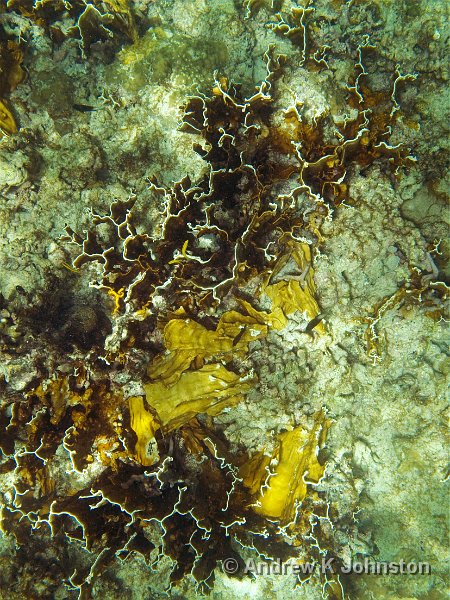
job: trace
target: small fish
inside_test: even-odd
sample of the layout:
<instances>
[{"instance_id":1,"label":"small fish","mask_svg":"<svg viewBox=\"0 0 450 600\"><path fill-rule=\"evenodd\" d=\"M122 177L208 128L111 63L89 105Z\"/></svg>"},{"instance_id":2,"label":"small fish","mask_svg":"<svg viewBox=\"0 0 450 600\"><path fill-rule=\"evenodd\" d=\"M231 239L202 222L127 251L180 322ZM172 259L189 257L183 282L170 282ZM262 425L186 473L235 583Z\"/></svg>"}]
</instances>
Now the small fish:
<instances>
[{"instance_id":1,"label":"small fish","mask_svg":"<svg viewBox=\"0 0 450 600\"><path fill-rule=\"evenodd\" d=\"M63 266L68 270L71 272L75 273L79 273L80 271L81 270L74 268L71 264L70 266L67 262L63 262L62 265Z\"/></svg>"},{"instance_id":2,"label":"small fish","mask_svg":"<svg viewBox=\"0 0 450 600\"><path fill-rule=\"evenodd\" d=\"M233 340L232 345L234 347L238 344L244 334L246 330L246 328L244 325L239 332L235 337Z\"/></svg>"},{"instance_id":3,"label":"small fish","mask_svg":"<svg viewBox=\"0 0 450 600\"><path fill-rule=\"evenodd\" d=\"M94 106L84 104L76 103L72 105L74 109L80 112L88 112L93 111L98 109Z\"/></svg>"},{"instance_id":4,"label":"small fish","mask_svg":"<svg viewBox=\"0 0 450 600\"><path fill-rule=\"evenodd\" d=\"M323 320L324 316L323 314L319 314L311 320L307 325L303 332L304 333L309 333Z\"/></svg>"}]
</instances>

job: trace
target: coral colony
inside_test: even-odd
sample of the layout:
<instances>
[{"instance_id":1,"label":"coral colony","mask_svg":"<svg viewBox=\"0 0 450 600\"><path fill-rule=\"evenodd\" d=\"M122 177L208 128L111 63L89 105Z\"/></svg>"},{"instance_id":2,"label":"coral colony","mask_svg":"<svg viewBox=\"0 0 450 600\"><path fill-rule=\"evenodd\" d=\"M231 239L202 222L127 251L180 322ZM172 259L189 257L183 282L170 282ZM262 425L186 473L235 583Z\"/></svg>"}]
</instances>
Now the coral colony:
<instances>
[{"instance_id":1,"label":"coral colony","mask_svg":"<svg viewBox=\"0 0 450 600\"><path fill-rule=\"evenodd\" d=\"M74 259L66 266L68 278L87 276L99 299L94 305L69 306L56 336L35 330L28 334L29 344L53 346L52 358L41 366L42 377L20 392L12 393L1 414L2 471L14 473L14 482L2 512L2 528L22 546L39 537L61 549L76 543L86 549L83 560L69 566L55 560L55 568L68 587L86 599L104 569L136 552L142 555L152 569L164 556L172 559L171 585L191 575L204 594L213 587L215 567L231 556L241 565L248 548L267 558L308 562L330 558L342 561L335 535L340 518L319 484L327 466L322 452L332 420L324 409L279 435L272 450L252 454L244 447L233 447L213 417L240 404L258 379L248 360L253 342L287 326L291 314L301 312L310 336L327 336L327 325L321 314L314 278L314 258L324 238L321 228L340 204L353 202L347 174L353 165L368 166L376 161L395 178L414 161L405 147L388 142L399 111L397 87L410 77L394 71L391 90L373 92L365 76L364 56L371 48L368 40L360 48L354 79L348 86L349 117L339 123L327 116L308 123L302 116L302 97L295 97L290 105L281 107L276 84L290 58L269 47L264 57L268 74L251 96L244 96L238 83L216 73L211 92L190 96L180 110L180 130L195 137L193 149L205 162L204 176L192 182L188 176L168 187L152 176L147 183L160 210L160 220L149 225L134 194L127 201L113 200L108 214L91 214L90 229L82 234L69 225L62 239ZM79 37L84 56L94 41L115 35L136 41L138 33L126 0L71 3L69 11L75 25L62 32L58 18L68 3L9 1L8 8L43 26L56 41L66 35ZM376 327L385 310L410 303L424 303L431 318L438 318L447 287L415 268L409 281L365 317L367 350L374 362L381 356ZM4 135L21 135L7 96L23 80L21 45L4 37L0 47L0 126ZM271 28L301 48L306 62L305 9L293 9L290 14L278 15ZM24 338L4 306L0 336L1 344L20 354ZM318 573L328 598L344 598L344 584L336 573ZM323 48L310 55L311 68L326 68ZM127 393L121 381L139 381L136 393ZM61 308L49 308L49 322ZM246 3L250 15L255 2Z\"/></svg>"}]
</instances>

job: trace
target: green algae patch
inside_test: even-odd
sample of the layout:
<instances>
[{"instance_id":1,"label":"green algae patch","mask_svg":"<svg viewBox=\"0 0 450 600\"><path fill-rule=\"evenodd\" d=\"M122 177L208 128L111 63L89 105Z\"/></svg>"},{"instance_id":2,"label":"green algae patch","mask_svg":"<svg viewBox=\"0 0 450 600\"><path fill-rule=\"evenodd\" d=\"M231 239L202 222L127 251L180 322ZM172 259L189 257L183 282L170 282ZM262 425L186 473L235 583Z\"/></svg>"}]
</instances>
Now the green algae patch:
<instances>
[{"instance_id":1,"label":"green algae patch","mask_svg":"<svg viewBox=\"0 0 450 600\"><path fill-rule=\"evenodd\" d=\"M151 29L133 44L124 48L118 55L116 61L106 69L106 81L112 84L120 84L130 93L136 93L150 82L160 84L174 78L180 83L186 85L193 83L206 83L210 81L210 74L215 70L220 70L225 66L228 56L227 50L223 43L212 39L202 40L194 39L181 34L173 34L167 30L159 27Z\"/></svg>"}]
</instances>

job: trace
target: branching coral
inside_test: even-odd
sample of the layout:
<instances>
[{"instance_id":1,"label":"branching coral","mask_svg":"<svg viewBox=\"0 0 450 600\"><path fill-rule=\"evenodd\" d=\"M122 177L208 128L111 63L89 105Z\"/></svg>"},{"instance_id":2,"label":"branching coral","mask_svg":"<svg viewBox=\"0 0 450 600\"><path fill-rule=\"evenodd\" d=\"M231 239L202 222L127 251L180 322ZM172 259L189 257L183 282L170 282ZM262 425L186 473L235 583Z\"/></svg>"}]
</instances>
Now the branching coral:
<instances>
[{"instance_id":1,"label":"branching coral","mask_svg":"<svg viewBox=\"0 0 450 600\"><path fill-rule=\"evenodd\" d=\"M292 249L295 242L321 240L320 224L331 216L331 207L351 197L346 181L348 167L353 161L365 166L378 159L385 160L388 167L395 171L408 162L407 152L400 146L390 147L387 141L390 110L382 128L376 112L363 106L354 119L348 119L342 124L316 122L315 127L306 123L301 115L299 100L285 110L282 123L275 117L273 86L285 59L270 48L265 56L268 76L251 97L243 98L237 86L222 78L216 80L211 97L200 95L191 98L184 107L181 130L201 135L205 142L193 146L208 164L208 171L203 178L194 184L186 177L167 190L152 179L150 187L164 207L159 231L138 233L140 215L133 213L134 200L113 203L108 216L93 215L93 226L84 239L68 228L68 239L82 247L82 251L73 263L77 269L89 262L101 264L99 280L95 285L106 290L115 300L115 310L139 320L158 313L152 300L163 294L168 312L179 310L192 318L218 306L253 279L264 274L276 275L276 271L291 255L289 281L298 280L297 290L312 286L312 272L302 274L299 258ZM334 127L337 142L327 142L325 136L325 125ZM317 314L317 307L309 306L311 318ZM353 91L363 98L357 83Z\"/></svg>"}]
</instances>

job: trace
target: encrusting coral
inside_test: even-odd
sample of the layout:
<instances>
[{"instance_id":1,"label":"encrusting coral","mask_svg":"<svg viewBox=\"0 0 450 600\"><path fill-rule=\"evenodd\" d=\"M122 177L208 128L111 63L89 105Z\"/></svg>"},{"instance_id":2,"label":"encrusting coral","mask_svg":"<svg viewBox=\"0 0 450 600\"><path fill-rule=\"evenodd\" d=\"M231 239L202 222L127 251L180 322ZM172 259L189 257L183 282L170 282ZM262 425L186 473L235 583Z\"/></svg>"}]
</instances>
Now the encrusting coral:
<instances>
[{"instance_id":1,"label":"encrusting coral","mask_svg":"<svg viewBox=\"0 0 450 600\"><path fill-rule=\"evenodd\" d=\"M0 7L0 13L19 13L43 28L55 43L59 43L67 37L78 37L83 57L87 54L92 44L98 41L111 39L120 34L129 41L136 41L138 36L134 16L127 0L96 0L89 2L78 0L72 2L45 0L41 2L34 2L30 0L8 0L6 8ZM0 23L0 132L6 135L12 135L18 132L18 126L12 110L5 97L17 87L25 77L25 70L21 67L23 60L23 46L20 35L18 41L5 33L5 26Z\"/></svg>"},{"instance_id":2,"label":"encrusting coral","mask_svg":"<svg viewBox=\"0 0 450 600\"><path fill-rule=\"evenodd\" d=\"M90 560L66 579L85 598L104 568L114 560L139 551L148 563L155 545L151 531L159 526L159 552L172 558L171 585L191 574L204 592L211 588L217 563L231 556L242 562L238 549L255 549L263 556L311 561L327 555L340 560L330 532L331 517L325 494L316 489L326 470L321 454L331 422L324 409L279 435L274 450L250 455L245 448L233 448L212 417L239 404L257 381L245 360L253 342L287 326L289 316L298 311L304 315L306 331L327 335L314 283L314 246L322 240L321 225L341 202L351 201L347 172L353 162L364 166L380 160L395 176L412 161L404 147L387 142L398 107L394 92L399 73L385 103L370 104L361 57L367 45L360 48L361 71L349 87L350 103L359 110L340 124L324 117L311 124L303 119L300 98L280 111L275 87L286 59L271 46L265 55L267 77L249 98L226 77L216 77L211 94L191 96L185 104L179 129L196 135L195 151L205 160L206 171L195 183L187 177L167 188L152 178L148 184L162 210L160 222L151 230L144 230L135 197L112 203L108 215L92 214L92 225L84 236L67 227L65 241L75 245L77 253L69 267L75 274L88 269L92 286L104 292L110 303L111 331L88 351L58 366L45 381L34 381L22 396L18 393L1 416L5 432L0 443L18 482L2 515L2 527L22 544L31 531L79 542L89 553ZM94 40L85 31L95 19L102 32L107 24L132 38L135 30L126 2L110 2L74 4L84 51ZM132 370L133 350L140 348L148 352L139 392L125 393L114 370ZM69 455L73 472L90 476L74 487L66 477L63 487L54 487L52 473L60 452ZM341 598L344 594L338 577L321 574L329 598ZM36 20L49 3L33 5L18 1L9 4ZM273 26L288 38L299 33L284 22Z\"/></svg>"},{"instance_id":3,"label":"encrusting coral","mask_svg":"<svg viewBox=\"0 0 450 600\"><path fill-rule=\"evenodd\" d=\"M66 37L75 37L80 39L80 46L84 55L95 41L111 39L115 34L121 33L129 40L133 41L137 39L137 34L134 16L127 0L94 0L90 2L79 0L70 3L62 0L44 0L40 2L34 2L30 0L8 0L7 7L8 11L17 12L30 19L42 27L56 42L60 42Z\"/></svg>"}]
</instances>

